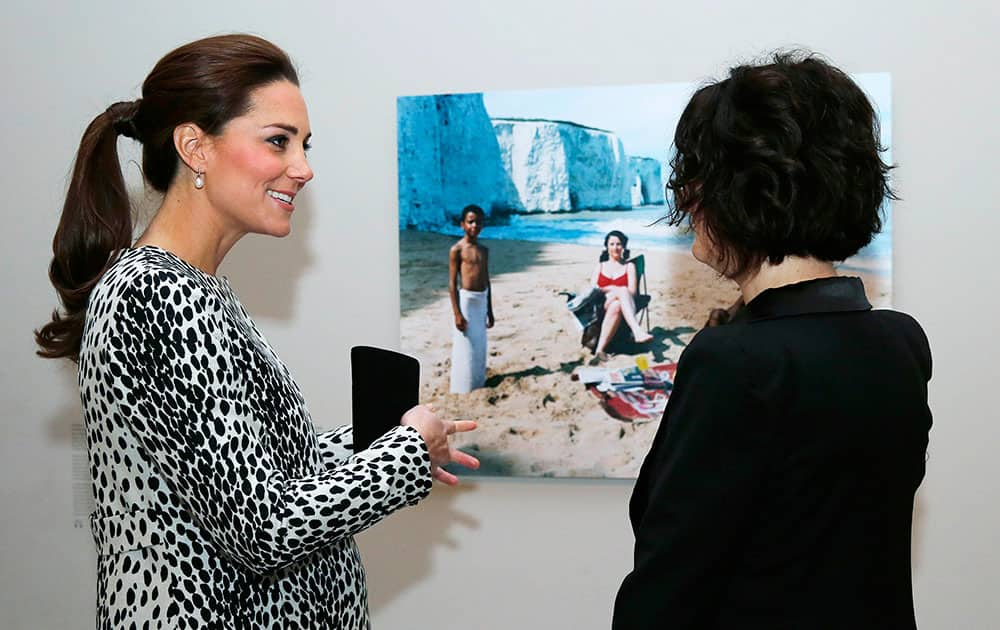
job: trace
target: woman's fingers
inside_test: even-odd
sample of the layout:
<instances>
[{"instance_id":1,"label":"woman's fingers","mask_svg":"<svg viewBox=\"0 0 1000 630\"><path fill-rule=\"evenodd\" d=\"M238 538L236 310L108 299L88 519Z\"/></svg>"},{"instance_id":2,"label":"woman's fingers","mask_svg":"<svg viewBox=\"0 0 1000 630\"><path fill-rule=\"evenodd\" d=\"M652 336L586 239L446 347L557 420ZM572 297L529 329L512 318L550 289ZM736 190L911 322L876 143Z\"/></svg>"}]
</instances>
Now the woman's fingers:
<instances>
[{"instance_id":1,"label":"woman's fingers","mask_svg":"<svg viewBox=\"0 0 1000 630\"><path fill-rule=\"evenodd\" d=\"M458 477L452 474L440 467L436 467L433 471L433 477L444 484L455 486L458 482Z\"/></svg>"},{"instance_id":2,"label":"woman's fingers","mask_svg":"<svg viewBox=\"0 0 1000 630\"><path fill-rule=\"evenodd\" d=\"M471 431L477 428L477 422L469 420L462 420L452 421L441 419L436 413L435 407L430 404L422 405L424 413L430 412L431 417L426 418L429 423L436 426L436 430L432 432L425 438L431 458L433 478L447 485L454 485L458 483L458 477L440 467L451 461L469 469L478 469L480 465L479 459L453 448L449 445L448 435Z\"/></svg>"},{"instance_id":3,"label":"woman's fingers","mask_svg":"<svg viewBox=\"0 0 1000 630\"><path fill-rule=\"evenodd\" d=\"M449 434L465 432L473 430L477 427L476 421L462 420L457 420L452 423L447 432Z\"/></svg>"},{"instance_id":4,"label":"woman's fingers","mask_svg":"<svg viewBox=\"0 0 1000 630\"><path fill-rule=\"evenodd\" d=\"M450 456L451 461L470 469L478 469L480 465L479 460L473 456L456 449L451 449Z\"/></svg>"}]
</instances>

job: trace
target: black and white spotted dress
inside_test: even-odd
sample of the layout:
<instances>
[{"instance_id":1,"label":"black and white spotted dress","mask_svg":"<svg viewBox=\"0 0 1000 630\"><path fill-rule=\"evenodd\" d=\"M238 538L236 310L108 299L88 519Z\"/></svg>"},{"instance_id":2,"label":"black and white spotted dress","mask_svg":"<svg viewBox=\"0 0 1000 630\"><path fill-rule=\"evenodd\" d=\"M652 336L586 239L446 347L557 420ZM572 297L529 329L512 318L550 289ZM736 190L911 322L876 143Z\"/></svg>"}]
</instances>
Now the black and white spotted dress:
<instances>
[{"instance_id":1,"label":"black and white spotted dress","mask_svg":"<svg viewBox=\"0 0 1000 630\"><path fill-rule=\"evenodd\" d=\"M317 434L297 384L255 326L226 281L201 272L165 250L148 246L125 251L93 290L87 312L78 370L96 507L91 524L98 551L97 628L369 628L364 571L352 536L399 508L420 501L431 489L430 460L423 440L414 428L397 426L362 453L352 454L350 426Z\"/></svg>"}]
</instances>

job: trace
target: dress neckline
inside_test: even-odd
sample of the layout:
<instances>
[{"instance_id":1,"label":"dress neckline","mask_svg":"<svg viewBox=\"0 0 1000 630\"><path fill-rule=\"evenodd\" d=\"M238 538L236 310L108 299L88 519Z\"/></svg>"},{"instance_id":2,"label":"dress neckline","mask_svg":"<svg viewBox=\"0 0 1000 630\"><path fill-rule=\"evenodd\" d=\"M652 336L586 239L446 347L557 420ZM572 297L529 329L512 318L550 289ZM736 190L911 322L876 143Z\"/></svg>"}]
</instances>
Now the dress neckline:
<instances>
[{"instance_id":1,"label":"dress neckline","mask_svg":"<svg viewBox=\"0 0 1000 630\"><path fill-rule=\"evenodd\" d=\"M228 290L231 289L227 276L218 276L210 274L199 268L191 264L175 253L159 246L150 244L145 244L137 247L132 247L124 251L131 251L140 252L143 250L149 250L160 254L177 262L185 268L214 285Z\"/></svg>"}]
</instances>

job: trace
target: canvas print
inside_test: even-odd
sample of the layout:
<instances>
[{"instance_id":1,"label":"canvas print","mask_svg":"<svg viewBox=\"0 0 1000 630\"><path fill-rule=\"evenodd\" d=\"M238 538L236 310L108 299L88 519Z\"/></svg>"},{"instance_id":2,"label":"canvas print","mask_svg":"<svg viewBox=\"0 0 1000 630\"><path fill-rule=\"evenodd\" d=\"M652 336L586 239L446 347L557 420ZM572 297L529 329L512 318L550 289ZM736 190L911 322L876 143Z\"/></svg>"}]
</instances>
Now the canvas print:
<instances>
[{"instance_id":1,"label":"canvas print","mask_svg":"<svg viewBox=\"0 0 1000 630\"><path fill-rule=\"evenodd\" d=\"M407 96L397 99L401 336L401 349L421 359L421 400L435 402L445 416L478 420L479 430L456 437L456 444L481 459L480 475L635 478L669 398L678 356L714 310L728 308L738 298L738 289L690 256L691 234L658 222L670 201L665 194L673 131L680 114L698 83L681 83ZM891 306L892 212L887 204L885 229L869 246L840 265L842 274L861 276L875 307ZM883 147L891 146L890 75L854 75L879 112Z\"/></svg>"}]
</instances>

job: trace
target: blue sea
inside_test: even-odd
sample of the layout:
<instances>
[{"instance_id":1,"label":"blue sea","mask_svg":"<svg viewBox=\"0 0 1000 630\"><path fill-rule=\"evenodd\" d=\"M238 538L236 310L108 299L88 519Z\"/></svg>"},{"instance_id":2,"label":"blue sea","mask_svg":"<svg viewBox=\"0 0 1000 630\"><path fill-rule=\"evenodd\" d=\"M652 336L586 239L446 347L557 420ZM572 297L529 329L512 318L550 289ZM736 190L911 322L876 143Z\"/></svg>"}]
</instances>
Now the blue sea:
<instances>
[{"instance_id":1,"label":"blue sea","mask_svg":"<svg viewBox=\"0 0 1000 630\"><path fill-rule=\"evenodd\" d=\"M496 224L488 221L480 237L484 239L536 241L576 244L601 248L604 237L610 230L620 230L628 236L631 251L656 250L689 250L694 238L687 230L655 222L667 213L666 206L645 206L634 210L616 211L583 211L571 213L545 213L521 215L514 215ZM876 267L887 267L891 262L892 240L891 212L886 212L889 218L880 234L851 260L869 264L877 262ZM458 226L448 226L438 231L450 235L461 236L462 232Z\"/></svg>"}]
</instances>

